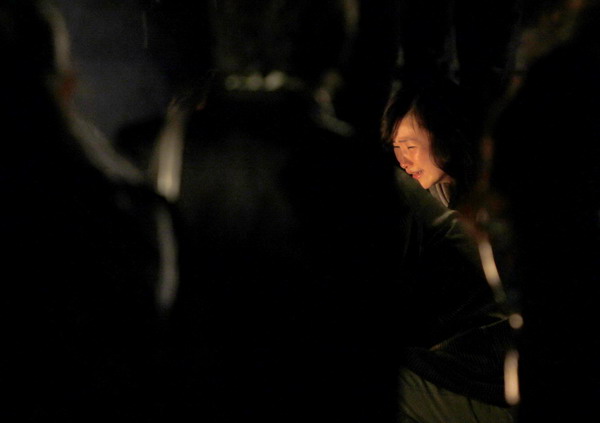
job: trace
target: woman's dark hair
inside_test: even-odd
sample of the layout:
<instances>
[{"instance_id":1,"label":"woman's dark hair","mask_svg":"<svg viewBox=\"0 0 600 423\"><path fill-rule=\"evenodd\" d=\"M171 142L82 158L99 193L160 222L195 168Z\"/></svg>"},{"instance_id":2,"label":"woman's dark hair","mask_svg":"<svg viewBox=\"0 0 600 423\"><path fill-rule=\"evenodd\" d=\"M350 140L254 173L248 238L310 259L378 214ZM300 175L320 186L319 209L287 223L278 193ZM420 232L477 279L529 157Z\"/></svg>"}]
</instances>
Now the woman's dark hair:
<instances>
[{"instance_id":1,"label":"woman's dark hair","mask_svg":"<svg viewBox=\"0 0 600 423\"><path fill-rule=\"evenodd\" d=\"M381 137L385 147L391 149L393 142L393 137L397 127L403 118L409 114L413 115L421 127L429 132L431 139L431 148L433 159L437 166L454 179L456 184L452 203L459 201L474 185L477 173L478 142L475 135L476 127L471 120L462 94L458 86L450 81L438 81L417 87L404 87L397 90L390 96L383 115L381 125Z\"/></svg>"}]
</instances>

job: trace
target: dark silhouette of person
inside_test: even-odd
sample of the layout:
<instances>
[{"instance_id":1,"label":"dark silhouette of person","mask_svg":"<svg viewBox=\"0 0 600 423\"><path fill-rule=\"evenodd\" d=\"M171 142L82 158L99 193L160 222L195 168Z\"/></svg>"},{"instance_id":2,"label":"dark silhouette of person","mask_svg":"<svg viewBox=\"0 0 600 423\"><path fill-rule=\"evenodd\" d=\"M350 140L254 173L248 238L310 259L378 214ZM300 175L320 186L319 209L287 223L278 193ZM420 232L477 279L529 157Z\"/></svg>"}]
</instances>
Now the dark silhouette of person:
<instances>
[{"instance_id":1,"label":"dark silhouette of person","mask_svg":"<svg viewBox=\"0 0 600 423\"><path fill-rule=\"evenodd\" d=\"M488 205L497 227L503 222L506 229L495 234L497 247L507 243L513 266L500 267L507 284L518 289L523 316L523 324L518 336L521 401L519 408L519 422L581 420L595 412L594 400L600 390L597 356L598 340L593 334L598 322L594 306L598 290L598 218L599 202L598 139L600 131L597 115L600 105L598 26L599 10L596 2L554 2L552 7L543 11L537 24L545 36L547 45L533 52L535 57L514 96L508 100L494 126L492 163L490 185L498 200Z\"/></svg>"},{"instance_id":2,"label":"dark silhouette of person","mask_svg":"<svg viewBox=\"0 0 600 423\"><path fill-rule=\"evenodd\" d=\"M386 270L394 266L394 251L401 254L393 235L403 219L396 219L393 168L380 164L378 150L352 137L352 128L332 115L324 76L333 67L346 35L344 2L218 2L211 16L215 30L215 73L210 92L202 106L192 114L186 127L180 195L177 201L186 230L182 285L172 313L173 400L167 416L206 416L213 421L261 420L265 421L350 420L394 421L396 385L392 336L383 336L392 320L393 308L384 302L391 301L397 275Z\"/></svg>"},{"instance_id":3,"label":"dark silhouette of person","mask_svg":"<svg viewBox=\"0 0 600 423\"><path fill-rule=\"evenodd\" d=\"M168 209L137 169L114 152L104 139L95 137L81 120L75 118L68 98L73 89L67 35L61 16L51 3L40 1L4 2L0 3L0 52L3 62L0 79L3 89L0 105L4 151L0 172L3 202L1 232L5 247L3 269L6 281L2 298L3 328L2 382L6 399L0 412L3 421L102 421L125 418L147 422L153 415L160 322L170 305L175 284L175 238Z\"/></svg>"}]
</instances>

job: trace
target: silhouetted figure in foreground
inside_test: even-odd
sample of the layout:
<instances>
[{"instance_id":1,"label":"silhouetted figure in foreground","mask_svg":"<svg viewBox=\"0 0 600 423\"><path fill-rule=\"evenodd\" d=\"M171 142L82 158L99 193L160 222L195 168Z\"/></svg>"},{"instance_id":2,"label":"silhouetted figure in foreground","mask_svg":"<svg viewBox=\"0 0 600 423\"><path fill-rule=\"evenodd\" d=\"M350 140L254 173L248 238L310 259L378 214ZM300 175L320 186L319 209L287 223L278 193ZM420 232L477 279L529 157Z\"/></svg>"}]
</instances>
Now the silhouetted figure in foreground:
<instances>
[{"instance_id":1,"label":"silhouetted figure in foreground","mask_svg":"<svg viewBox=\"0 0 600 423\"><path fill-rule=\"evenodd\" d=\"M395 413L394 337L382 335L389 330L397 275L389 271L395 260L395 226L401 225L393 212L398 206L394 188L393 168L380 164L377 148L372 149L352 138L352 129L330 113L322 85L323 73L335 64L335 54L344 39L342 2L266 2L258 6L253 2L219 2L214 17L219 33L216 55L219 59L212 88L202 108L191 116L185 140L180 197L178 201L186 233L182 287L173 311L173 406L167 416L197 416L220 422L248 420L297 422L310 420L393 421ZM329 28L333 25L333 37L325 37Z\"/></svg>"},{"instance_id":2,"label":"silhouetted figure in foreground","mask_svg":"<svg viewBox=\"0 0 600 423\"><path fill-rule=\"evenodd\" d=\"M502 201L503 208L491 208L496 222L508 222L511 232L497 232L498 246L512 238L511 251L517 270L501 268L510 278L506 281L521 291L524 324L519 337L521 388L520 422L585 420L596 413L596 399L600 391L598 358L597 317L599 237L598 214L600 207L599 143L600 125L597 116L600 109L600 85L597 76L600 71L600 47L598 43L598 20L600 16L597 6L579 9L572 8L583 4L566 2L544 17L564 18L575 12L580 12L572 38L554 45L532 64L520 88L507 105L495 125L493 167L491 187ZM556 34L564 41L564 31ZM569 29L557 24L556 30Z\"/></svg>"},{"instance_id":3,"label":"silhouetted figure in foreground","mask_svg":"<svg viewBox=\"0 0 600 423\"><path fill-rule=\"evenodd\" d=\"M3 194L1 234L6 247L3 270L5 283L2 301L4 347L2 365L3 392L7 392L1 414L4 421L103 421L126 418L135 421L147 421L153 414L155 395L157 330L161 313L169 308L169 296L160 291L169 280L165 270L175 263L167 259L174 242L169 215L161 200L144 182L137 170L84 130L85 124L73 122L68 100L71 85L67 37L59 15L48 3L39 1L4 2L0 3L0 52L4 62L0 76L3 92L0 102L4 149L0 171L0 188Z\"/></svg>"}]
</instances>

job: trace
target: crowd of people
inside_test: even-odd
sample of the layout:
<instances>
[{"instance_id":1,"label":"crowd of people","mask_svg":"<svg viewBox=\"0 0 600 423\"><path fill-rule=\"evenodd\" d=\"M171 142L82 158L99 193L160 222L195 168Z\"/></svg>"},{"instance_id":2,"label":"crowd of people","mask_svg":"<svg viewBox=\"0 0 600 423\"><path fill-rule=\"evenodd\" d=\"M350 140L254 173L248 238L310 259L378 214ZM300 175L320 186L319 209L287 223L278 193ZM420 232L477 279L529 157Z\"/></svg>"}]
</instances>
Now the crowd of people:
<instances>
[{"instance_id":1,"label":"crowd of people","mask_svg":"<svg viewBox=\"0 0 600 423\"><path fill-rule=\"evenodd\" d=\"M582 420L592 411L600 386L593 327L600 202L597 158L600 50L596 25L600 10L594 0L464 2L382 1L379 7L361 0L247 0L88 2L74 13L67 2L44 0L0 0L1 106L6 150L0 172L5 201L2 211L6 287L2 302L5 341L0 378L7 393L0 414L4 422L108 421L304 422L485 423ZM77 60L70 46L77 34L68 18L81 17L87 6L90 22L98 11L125 6L129 18L139 12L140 54L168 100L159 112L112 117L123 125L110 133L77 102Z\"/></svg>"}]
</instances>

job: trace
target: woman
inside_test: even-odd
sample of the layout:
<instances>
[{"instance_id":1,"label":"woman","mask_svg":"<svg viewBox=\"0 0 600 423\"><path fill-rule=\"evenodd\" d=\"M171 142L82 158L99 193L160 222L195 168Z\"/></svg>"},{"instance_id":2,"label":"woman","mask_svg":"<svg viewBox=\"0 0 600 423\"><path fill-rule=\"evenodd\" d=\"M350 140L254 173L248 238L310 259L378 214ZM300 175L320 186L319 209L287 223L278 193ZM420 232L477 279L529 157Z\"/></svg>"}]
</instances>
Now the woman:
<instances>
[{"instance_id":1,"label":"woman","mask_svg":"<svg viewBox=\"0 0 600 423\"><path fill-rule=\"evenodd\" d=\"M503 360L512 340L506 317L495 300L484 276L475 243L461 223L459 214L455 210L470 191L477 171L474 158L475 134L457 86L447 82L439 82L416 89L402 89L392 96L385 111L382 124L382 134L385 145L393 148L397 162L407 175L399 174L402 190L410 201L410 212L415 234L409 251L414 252L414 279L400 287L397 305L410 325L404 331L402 360L399 378L399 423L512 422L513 418L504 397ZM448 216L449 224L443 227L441 216ZM429 190L431 196L419 188Z\"/></svg>"},{"instance_id":2,"label":"woman","mask_svg":"<svg viewBox=\"0 0 600 423\"><path fill-rule=\"evenodd\" d=\"M420 183L423 188L427 189L447 207L454 208L472 187L477 170L474 158L476 155L474 137L474 127L468 119L468 115L457 86L449 81L442 81L417 88L401 89L391 96L383 116L381 132L386 146L392 147L399 165L410 175Z\"/></svg>"}]
</instances>

